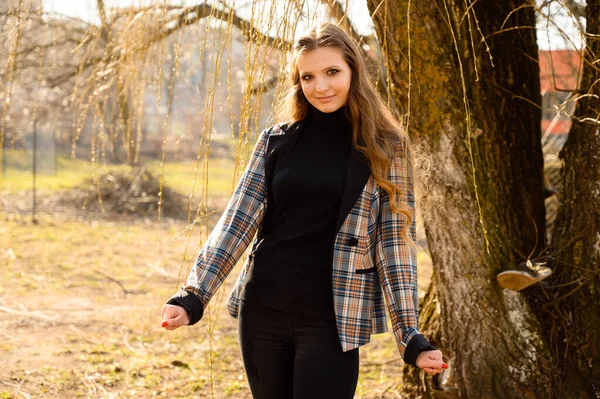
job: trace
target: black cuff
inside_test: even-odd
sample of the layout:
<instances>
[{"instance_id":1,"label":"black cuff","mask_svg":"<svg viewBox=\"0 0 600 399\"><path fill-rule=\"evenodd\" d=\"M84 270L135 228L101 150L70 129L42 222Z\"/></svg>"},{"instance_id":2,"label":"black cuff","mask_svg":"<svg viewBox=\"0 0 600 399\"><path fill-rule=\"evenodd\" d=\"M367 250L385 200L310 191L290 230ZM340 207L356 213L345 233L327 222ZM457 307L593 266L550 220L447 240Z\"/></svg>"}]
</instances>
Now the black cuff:
<instances>
[{"instance_id":1,"label":"black cuff","mask_svg":"<svg viewBox=\"0 0 600 399\"><path fill-rule=\"evenodd\" d=\"M416 367L416 360L419 354L424 351L437 350L437 348L431 345L427 339L421 334L417 334L408 343L404 353L404 362L411 365Z\"/></svg>"},{"instance_id":2,"label":"black cuff","mask_svg":"<svg viewBox=\"0 0 600 399\"><path fill-rule=\"evenodd\" d=\"M170 298L167 302L167 304L176 305L183 307L188 313L189 321L190 319L189 325L192 325L196 323L201 319L203 315L204 309L203 305L200 299L193 293L185 290L181 290Z\"/></svg>"}]
</instances>

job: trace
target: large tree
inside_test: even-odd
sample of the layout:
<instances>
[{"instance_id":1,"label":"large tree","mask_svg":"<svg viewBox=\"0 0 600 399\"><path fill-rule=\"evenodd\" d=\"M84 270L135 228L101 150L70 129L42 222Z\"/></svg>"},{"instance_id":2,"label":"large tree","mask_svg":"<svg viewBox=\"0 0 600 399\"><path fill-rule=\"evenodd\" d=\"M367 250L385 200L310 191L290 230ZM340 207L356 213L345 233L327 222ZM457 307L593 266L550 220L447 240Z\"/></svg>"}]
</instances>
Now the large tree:
<instances>
[{"instance_id":1,"label":"large tree","mask_svg":"<svg viewBox=\"0 0 600 399\"><path fill-rule=\"evenodd\" d=\"M380 2L368 0L378 35L383 44L393 95L399 104L407 104L409 131L416 148L429 162L421 162L421 181L424 185L422 208L425 213L427 238L435 273L421 309L421 327L444 352L451 366L447 374L421 382L418 371L407 368L405 377L423 396L479 398L594 397L593 377L598 382L598 324L598 240L600 228L597 210L598 158L598 137L588 132L598 131L597 97L588 96L581 100L577 112L582 123L576 123L565 150L565 191L572 191L564 196L555 242L562 250L554 251L545 244L545 221L538 51L535 32L535 10L532 2L523 0L489 1L434 1L428 5L404 0ZM555 278L546 290L534 286L521 294L500 289L494 276L510 264L551 253L555 254ZM588 62L583 86L597 92L597 67ZM588 32L597 33L597 7L588 2ZM567 301L558 292L570 294L576 283L578 293ZM588 45L587 53L597 58L597 50ZM558 319L551 319L550 302ZM573 243L574 233L581 237Z\"/></svg>"}]
</instances>

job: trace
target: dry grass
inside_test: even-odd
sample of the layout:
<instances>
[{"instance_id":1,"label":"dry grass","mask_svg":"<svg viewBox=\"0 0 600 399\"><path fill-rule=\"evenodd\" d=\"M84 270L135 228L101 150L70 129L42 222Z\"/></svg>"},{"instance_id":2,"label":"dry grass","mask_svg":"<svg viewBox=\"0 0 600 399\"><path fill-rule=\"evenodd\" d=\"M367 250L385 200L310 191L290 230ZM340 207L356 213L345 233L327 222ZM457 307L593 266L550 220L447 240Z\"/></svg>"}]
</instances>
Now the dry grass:
<instances>
[{"instance_id":1,"label":"dry grass","mask_svg":"<svg viewBox=\"0 0 600 399\"><path fill-rule=\"evenodd\" d=\"M229 316L216 297L211 306L214 320L204 320L195 326L166 333L160 327L160 307L176 288L186 240L185 235L171 242L185 227L180 222L166 221L157 228L154 221L135 219L76 221L43 216L36 225L23 218L0 214L0 365L0 398L48 397L123 398L168 397L173 398L211 398L250 398L239 352L236 321ZM356 398L396 398L402 364L390 333L376 336L361 352L361 375ZM183 269L189 265L194 250L200 242L200 235L194 231ZM226 283L224 292L230 289L236 275L235 270ZM208 327L214 327L211 340Z\"/></svg>"}]
</instances>

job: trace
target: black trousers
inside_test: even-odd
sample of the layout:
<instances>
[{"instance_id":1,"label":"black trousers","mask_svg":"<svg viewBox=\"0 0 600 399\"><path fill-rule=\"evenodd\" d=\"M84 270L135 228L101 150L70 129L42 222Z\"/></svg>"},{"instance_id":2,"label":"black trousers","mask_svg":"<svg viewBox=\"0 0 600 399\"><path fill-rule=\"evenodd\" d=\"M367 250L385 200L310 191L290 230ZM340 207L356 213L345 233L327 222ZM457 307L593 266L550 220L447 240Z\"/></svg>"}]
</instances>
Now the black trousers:
<instances>
[{"instance_id":1,"label":"black trousers","mask_svg":"<svg viewBox=\"0 0 600 399\"><path fill-rule=\"evenodd\" d=\"M352 399L356 389L359 371L359 348L345 352L342 351L334 320L315 319L295 316L257 304L242 302L239 317L239 336L243 360L251 391L254 399Z\"/></svg>"}]
</instances>

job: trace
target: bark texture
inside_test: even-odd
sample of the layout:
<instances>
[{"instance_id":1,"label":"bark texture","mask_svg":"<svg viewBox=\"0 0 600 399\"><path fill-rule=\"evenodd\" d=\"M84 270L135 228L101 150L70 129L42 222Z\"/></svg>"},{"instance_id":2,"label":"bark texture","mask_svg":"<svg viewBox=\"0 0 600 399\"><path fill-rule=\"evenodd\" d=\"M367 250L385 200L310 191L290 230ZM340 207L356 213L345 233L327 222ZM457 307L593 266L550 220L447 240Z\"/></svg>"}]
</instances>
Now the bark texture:
<instances>
[{"instance_id":1,"label":"bark texture","mask_svg":"<svg viewBox=\"0 0 600 399\"><path fill-rule=\"evenodd\" d=\"M555 226L553 245L558 261L555 268L552 284L546 293L548 300L540 313L553 344L553 352L561 371L559 389L566 397L585 388L578 397L600 398L600 194L600 73L598 62L600 55L600 0L588 0L586 24L587 35L582 78L579 91L582 96L578 101L569 137L560 155L564 162L562 181L561 202ZM583 380L583 387L577 386Z\"/></svg>"},{"instance_id":2,"label":"bark texture","mask_svg":"<svg viewBox=\"0 0 600 399\"><path fill-rule=\"evenodd\" d=\"M423 190L420 207L425 216L427 237L434 267L432 283L421 309L421 330L441 349L450 365L448 372L432 378L413 368L406 367L405 381L411 385L413 396L444 398L539 398L552 396L552 362L534 313L522 294L501 290L494 277L509 264L540 254L544 249L543 157L540 142L540 93L534 11L526 0L484 1L479 2L438 0L428 3L368 0L377 33L387 58L392 94L399 104L407 104L409 131L416 151L420 174L416 177ZM409 58L411 67L409 84Z\"/></svg>"}]
</instances>

